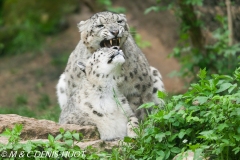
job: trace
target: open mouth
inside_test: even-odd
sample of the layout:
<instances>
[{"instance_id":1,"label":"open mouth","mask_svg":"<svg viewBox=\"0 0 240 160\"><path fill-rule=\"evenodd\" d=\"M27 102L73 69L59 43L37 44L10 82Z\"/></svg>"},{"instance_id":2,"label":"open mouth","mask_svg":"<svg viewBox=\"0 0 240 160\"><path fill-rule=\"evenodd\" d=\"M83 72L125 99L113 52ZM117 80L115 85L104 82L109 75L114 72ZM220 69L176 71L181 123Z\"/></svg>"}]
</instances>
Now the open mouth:
<instances>
[{"instance_id":1,"label":"open mouth","mask_svg":"<svg viewBox=\"0 0 240 160\"><path fill-rule=\"evenodd\" d=\"M109 48L113 46L119 46L121 41L121 39L119 38L115 38L108 40L104 40L100 42L100 46L103 47L108 47Z\"/></svg>"}]
</instances>

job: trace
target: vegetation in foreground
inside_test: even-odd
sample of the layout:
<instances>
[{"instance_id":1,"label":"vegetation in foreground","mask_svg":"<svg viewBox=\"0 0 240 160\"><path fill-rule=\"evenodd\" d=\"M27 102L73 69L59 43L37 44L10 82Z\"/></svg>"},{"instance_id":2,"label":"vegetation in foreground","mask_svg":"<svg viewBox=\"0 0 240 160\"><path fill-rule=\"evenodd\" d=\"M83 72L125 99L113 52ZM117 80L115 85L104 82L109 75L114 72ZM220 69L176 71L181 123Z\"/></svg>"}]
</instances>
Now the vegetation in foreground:
<instances>
[{"instance_id":1,"label":"vegetation in foreground","mask_svg":"<svg viewBox=\"0 0 240 160\"><path fill-rule=\"evenodd\" d=\"M138 137L134 139L125 136L124 143L118 148L113 148L111 152L98 151L90 147L83 150L75 144L82 139L81 133L70 132L60 129L60 134L55 137L48 135L48 142L28 142L24 144L19 143L20 139L19 136L21 132L22 126L17 124L13 130L8 129L1 135L9 136L9 144L0 146L0 152L7 151L8 156L13 151L30 152L29 156L34 157L34 153L38 151L53 151L60 154L61 152L66 151L79 153L77 157L60 157L60 159L139 159L148 160L155 159L164 160L171 159L177 154L190 150L194 152L196 157L210 157L217 160L237 160L240 156L240 91L239 87L240 77L240 68L236 68L232 76L213 74L211 79L206 78L206 69L200 70L198 76L200 79L198 83L191 84L191 86L187 92L181 95L174 96L167 101L164 109L160 109L150 103L140 106L140 108L145 108L154 107L155 109L136 131ZM158 92L159 98L167 98L163 92ZM57 157L45 157L45 159L53 159ZM24 156L19 158L25 159L27 155Z\"/></svg>"}]
</instances>

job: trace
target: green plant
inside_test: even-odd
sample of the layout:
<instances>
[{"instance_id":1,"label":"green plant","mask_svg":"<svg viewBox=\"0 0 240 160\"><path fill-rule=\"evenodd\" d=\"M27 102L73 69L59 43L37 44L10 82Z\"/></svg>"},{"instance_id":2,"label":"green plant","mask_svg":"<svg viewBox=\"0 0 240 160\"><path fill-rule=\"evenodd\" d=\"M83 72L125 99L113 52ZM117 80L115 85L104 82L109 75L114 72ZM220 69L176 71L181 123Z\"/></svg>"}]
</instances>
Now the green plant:
<instances>
[{"instance_id":1,"label":"green plant","mask_svg":"<svg viewBox=\"0 0 240 160\"><path fill-rule=\"evenodd\" d=\"M38 105L37 105L39 109L45 109L51 105L51 102L49 96L46 94L41 94L41 97L39 98Z\"/></svg>"},{"instance_id":2,"label":"green plant","mask_svg":"<svg viewBox=\"0 0 240 160\"><path fill-rule=\"evenodd\" d=\"M36 113L32 110L28 108L30 107L23 105L19 106L9 107L2 107L1 105L0 114L17 114L23 116L32 117L36 117Z\"/></svg>"},{"instance_id":3,"label":"green plant","mask_svg":"<svg viewBox=\"0 0 240 160\"><path fill-rule=\"evenodd\" d=\"M180 46L175 47L171 55L172 56L180 60L182 65L181 72L181 76L185 77L188 76L194 77L194 81L196 79L195 72L201 68L207 67L208 72L208 76L213 73L226 74L230 74L237 67L240 60L240 56L237 55L240 51L240 45L239 43L229 46L228 43L229 39L228 38L228 31L227 27L226 18L218 16L217 17L218 20L222 26L222 27L215 30L212 34L215 41L213 44L207 44L203 46L203 49L192 47L187 40L181 42ZM189 34L188 36L184 30L182 37L189 39Z\"/></svg>"},{"instance_id":4,"label":"green plant","mask_svg":"<svg viewBox=\"0 0 240 160\"><path fill-rule=\"evenodd\" d=\"M51 159L69 159L73 160L82 159L96 160L101 159L105 159L111 155L104 152L93 153L97 151L91 147L87 147L87 148L83 150L76 144L81 141L83 137L81 133L65 131L60 127L60 134L55 137L48 135L48 141L27 141L27 143L21 143L21 138L20 137L23 126L21 125L15 125L13 130L7 129L0 135L9 137L9 141L8 144L0 144L0 159L7 159L5 158L14 159Z\"/></svg>"},{"instance_id":5,"label":"green plant","mask_svg":"<svg viewBox=\"0 0 240 160\"><path fill-rule=\"evenodd\" d=\"M210 157L220 160L234 160L239 158L240 154L240 90L239 86L240 78L240 68L236 68L233 76L213 74L211 80L206 77L207 74L205 69L201 70L198 76L200 79L198 83L191 84L191 86L185 94L174 96L172 97L163 110L159 109L155 110L144 122L140 128L139 135L136 139L125 139L125 141L128 145L123 145L122 154L128 159L172 159L177 154L189 150L195 151L195 156ZM153 103L141 105L140 108L148 108L153 106ZM158 92L159 98L163 98L166 96L163 92Z\"/></svg>"},{"instance_id":6,"label":"green plant","mask_svg":"<svg viewBox=\"0 0 240 160\"><path fill-rule=\"evenodd\" d=\"M28 99L27 95L18 95L17 94L16 98L15 102L16 100L16 105L26 105L28 103Z\"/></svg>"},{"instance_id":7,"label":"green plant","mask_svg":"<svg viewBox=\"0 0 240 160\"><path fill-rule=\"evenodd\" d=\"M3 55L15 54L24 52L28 51L32 49L40 49L45 35L57 33L62 30L66 28L66 22L64 17L67 13L72 12L76 9L78 5L76 0L65 2L67 1L61 0L57 3L52 1L44 0L40 1L32 0L26 0L23 2L11 0L5 0L0 2L0 56Z\"/></svg>"},{"instance_id":8,"label":"green plant","mask_svg":"<svg viewBox=\"0 0 240 160\"><path fill-rule=\"evenodd\" d=\"M112 5L112 1L110 0L97 0L97 3L104 6L106 9L106 10L117 13L125 13L126 11L127 10L123 7L113 7Z\"/></svg>"},{"instance_id":9,"label":"green plant","mask_svg":"<svg viewBox=\"0 0 240 160\"><path fill-rule=\"evenodd\" d=\"M57 122L58 122L60 113L61 111L60 107L57 105L55 106L48 106L48 108L44 111L46 112L41 112L40 110L41 114L36 116L34 116L38 119L44 119L51 120Z\"/></svg>"},{"instance_id":10,"label":"green plant","mask_svg":"<svg viewBox=\"0 0 240 160\"><path fill-rule=\"evenodd\" d=\"M163 8L160 2L165 0L156 0L158 4L149 8L145 9L145 14L146 14L152 11L159 11L167 9L173 10L176 16L180 23L180 29L178 45L174 48L170 56L177 58L181 64L181 70L177 75L184 77L186 77L191 80L195 81L197 78L195 73L201 68L207 68L208 72L207 71L208 76L214 73L222 74L226 74L230 75L235 68L237 67L240 60L240 56L238 55L240 51L240 43L233 44L229 44L230 39L228 35L231 28L228 28L227 22L225 18L218 16L216 18L221 27L217 29L212 33L214 42L210 44L205 41L206 38L211 38L203 35L204 28L204 24L202 20L198 17L198 11L196 6L203 6L203 0L181 0L166 2L168 6Z\"/></svg>"},{"instance_id":11,"label":"green plant","mask_svg":"<svg viewBox=\"0 0 240 160\"><path fill-rule=\"evenodd\" d=\"M15 144L19 142L20 141L20 137L19 137L21 133L23 127L21 126L23 125L17 124L16 124L12 130L11 130L7 128L1 135L4 136L9 137L8 142L11 144Z\"/></svg>"},{"instance_id":12,"label":"green plant","mask_svg":"<svg viewBox=\"0 0 240 160\"><path fill-rule=\"evenodd\" d=\"M121 159L135 159L150 160L154 159L165 160L171 159L177 154L190 150L194 152L196 159L208 157L218 160L237 160L240 156L240 86L240 67L234 71L232 76L226 75L212 74L211 78L207 78L207 74L206 69L201 69L198 75L200 82L191 84L189 90L183 94L174 96L166 102L165 107L162 109L152 103L143 104L138 108L148 108L153 107L153 111L149 114L147 118L140 126L136 133L139 135L135 138L125 137L123 142L120 142L120 147L114 147L111 151L111 153L101 152L90 146L84 150L80 149L76 144L81 140L82 135L75 132L71 132L60 129L60 134L55 137L48 135L48 142L33 142L29 141L25 144L21 143L19 138L22 127L17 125L13 130L7 129L2 135L9 136L9 143L6 145L0 144L0 152L4 152L8 155L15 153L10 151L17 151L16 156L23 155L22 159L26 158L27 154L33 159L35 155L32 153L47 152L56 153L55 157L45 157L45 159L54 159L61 153L66 151L71 152L78 152L82 154L76 159L112 159L116 160ZM165 93L158 91L158 97L163 99L168 98ZM66 157L57 157L61 159L70 158ZM77 157L71 157L72 160Z\"/></svg>"},{"instance_id":13,"label":"green plant","mask_svg":"<svg viewBox=\"0 0 240 160\"><path fill-rule=\"evenodd\" d=\"M134 39L136 43L139 47L143 49L144 48L152 46L150 45L152 44L148 41L145 41L143 40L141 35L137 33L137 31L134 27L130 27L130 32Z\"/></svg>"}]
</instances>

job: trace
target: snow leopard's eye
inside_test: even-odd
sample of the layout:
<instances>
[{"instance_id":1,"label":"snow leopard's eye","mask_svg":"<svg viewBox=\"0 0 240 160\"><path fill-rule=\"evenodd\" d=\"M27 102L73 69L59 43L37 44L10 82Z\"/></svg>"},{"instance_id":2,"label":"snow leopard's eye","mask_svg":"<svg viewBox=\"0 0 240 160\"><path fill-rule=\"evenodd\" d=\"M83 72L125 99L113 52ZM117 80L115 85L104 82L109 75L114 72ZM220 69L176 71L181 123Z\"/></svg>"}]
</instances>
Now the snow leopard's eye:
<instances>
[{"instance_id":1,"label":"snow leopard's eye","mask_svg":"<svg viewBox=\"0 0 240 160\"><path fill-rule=\"evenodd\" d=\"M95 27L100 28L104 27L105 26L101 24L102 25L98 25Z\"/></svg>"},{"instance_id":2,"label":"snow leopard's eye","mask_svg":"<svg viewBox=\"0 0 240 160\"><path fill-rule=\"evenodd\" d=\"M123 20L119 20L116 22L121 23L123 22Z\"/></svg>"}]
</instances>

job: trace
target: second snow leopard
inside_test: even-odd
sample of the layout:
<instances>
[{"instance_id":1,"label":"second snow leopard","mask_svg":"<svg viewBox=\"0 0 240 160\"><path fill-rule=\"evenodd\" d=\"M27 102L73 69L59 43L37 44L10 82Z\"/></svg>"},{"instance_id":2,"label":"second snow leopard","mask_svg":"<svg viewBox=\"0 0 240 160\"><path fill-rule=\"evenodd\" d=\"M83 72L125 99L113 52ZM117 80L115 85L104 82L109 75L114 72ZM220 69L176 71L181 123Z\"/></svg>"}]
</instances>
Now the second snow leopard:
<instances>
[{"instance_id":1,"label":"second snow leopard","mask_svg":"<svg viewBox=\"0 0 240 160\"><path fill-rule=\"evenodd\" d=\"M113 47L111 48L102 48L96 52L88 59L86 64L79 62L75 65L80 67L81 71L87 76L82 81L81 85L79 85L74 93L70 98L68 104L63 108L60 116L59 123L64 124L92 125L96 125L100 134L101 140L110 140L118 138L122 139L125 136L135 137L135 133L132 128L137 127L138 121L129 105L127 100L125 96L120 92L117 84L125 79L122 78L123 70L122 66L125 61L125 57L122 51L117 47Z\"/></svg>"}]
</instances>

